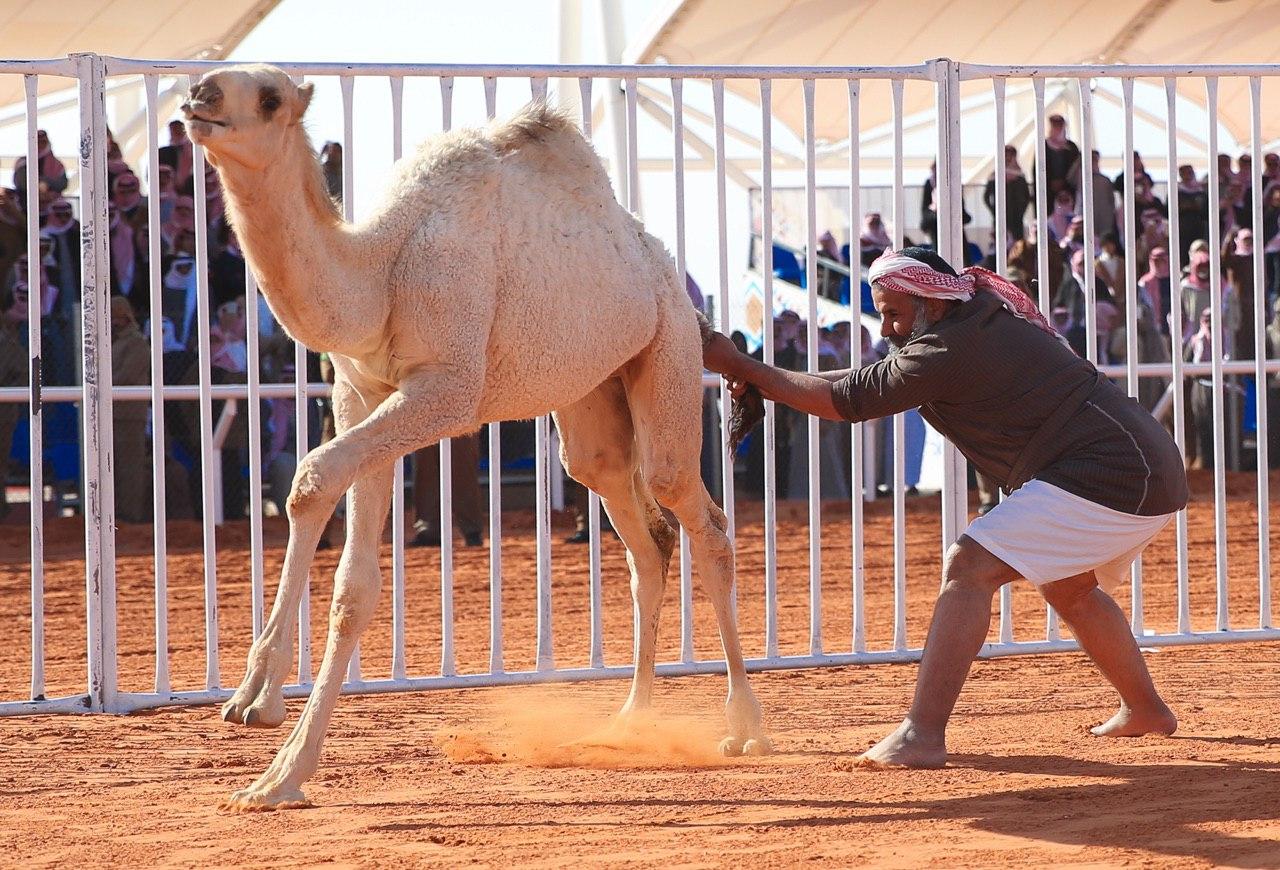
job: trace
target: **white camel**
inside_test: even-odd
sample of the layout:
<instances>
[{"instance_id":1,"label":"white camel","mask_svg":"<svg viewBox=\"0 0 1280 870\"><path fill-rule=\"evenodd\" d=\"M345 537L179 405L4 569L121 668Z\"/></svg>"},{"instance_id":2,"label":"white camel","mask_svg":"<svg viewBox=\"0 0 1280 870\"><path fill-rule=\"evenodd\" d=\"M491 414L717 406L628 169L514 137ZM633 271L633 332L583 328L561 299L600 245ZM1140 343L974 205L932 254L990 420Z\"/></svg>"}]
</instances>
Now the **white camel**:
<instances>
[{"instance_id":1,"label":"white camel","mask_svg":"<svg viewBox=\"0 0 1280 870\"><path fill-rule=\"evenodd\" d=\"M195 85L182 109L190 135L218 170L237 237L271 310L291 337L332 357L336 374L333 397L338 436L301 460L287 504L291 535L270 620L249 653L247 674L222 711L224 720L271 728L285 720L282 688L290 671L295 615L323 525L342 493L350 490L346 542L336 574L326 649L313 691L296 726L263 775L228 801L232 809L282 808L306 803L301 786L312 775L350 657L374 610L381 586L377 549L390 502L393 460L439 440L472 432L486 422L535 417L552 411L562 439L561 458L571 476L598 493L628 552L636 619L635 674L621 716L651 704L656 631L675 536L658 505L669 509L688 531L696 563L715 610L728 667L726 755L768 752L759 705L747 682L731 600L734 560L723 515L699 479L701 339L699 323L668 252L614 199L609 181L592 147L566 118L536 103L503 125L441 134L400 164L383 205L359 225L340 220L301 122L313 92L273 66L253 65L217 70Z\"/></svg>"}]
</instances>

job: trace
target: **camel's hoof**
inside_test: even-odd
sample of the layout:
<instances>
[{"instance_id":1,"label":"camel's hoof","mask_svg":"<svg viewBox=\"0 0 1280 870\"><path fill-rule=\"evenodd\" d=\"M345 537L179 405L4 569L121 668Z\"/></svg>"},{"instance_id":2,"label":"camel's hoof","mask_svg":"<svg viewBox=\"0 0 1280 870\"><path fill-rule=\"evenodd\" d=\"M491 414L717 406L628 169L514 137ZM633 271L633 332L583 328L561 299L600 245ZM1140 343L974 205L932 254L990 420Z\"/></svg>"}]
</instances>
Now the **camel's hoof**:
<instances>
[{"instance_id":1,"label":"camel's hoof","mask_svg":"<svg viewBox=\"0 0 1280 870\"><path fill-rule=\"evenodd\" d=\"M771 754L773 749L769 738L765 736L746 738L731 735L724 738L719 745L719 753L726 757L761 756Z\"/></svg>"},{"instance_id":2,"label":"camel's hoof","mask_svg":"<svg viewBox=\"0 0 1280 870\"><path fill-rule=\"evenodd\" d=\"M242 695L239 691L221 708L222 720L255 728L275 728L283 723L286 713L283 697L277 693L274 697L266 690L262 690L256 698L241 700Z\"/></svg>"},{"instance_id":3,"label":"camel's hoof","mask_svg":"<svg viewBox=\"0 0 1280 870\"><path fill-rule=\"evenodd\" d=\"M719 745L719 751L722 756L729 757L737 757L741 756L743 752L744 742L741 738L731 735L724 738Z\"/></svg>"},{"instance_id":4,"label":"camel's hoof","mask_svg":"<svg viewBox=\"0 0 1280 870\"><path fill-rule=\"evenodd\" d=\"M256 785L237 791L219 805L220 810L237 813L261 812L310 807L311 803L299 788L266 788Z\"/></svg>"}]
</instances>

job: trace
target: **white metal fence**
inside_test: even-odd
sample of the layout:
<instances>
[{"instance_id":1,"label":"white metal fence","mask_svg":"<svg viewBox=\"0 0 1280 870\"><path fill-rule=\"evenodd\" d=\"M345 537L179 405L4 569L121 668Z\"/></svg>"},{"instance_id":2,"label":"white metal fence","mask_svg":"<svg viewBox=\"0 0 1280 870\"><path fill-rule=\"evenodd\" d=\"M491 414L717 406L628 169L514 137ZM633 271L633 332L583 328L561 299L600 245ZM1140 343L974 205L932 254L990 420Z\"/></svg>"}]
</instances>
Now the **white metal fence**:
<instances>
[{"instance_id":1,"label":"white metal fence","mask_svg":"<svg viewBox=\"0 0 1280 870\"><path fill-rule=\"evenodd\" d=\"M27 84L28 190L36 190L37 84L40 76L66 78L80 89L81 300L82 385L41 386L41 305L33 305L28 327L30 388L0 388L0 401L27 405L31 448L30 691L0 684L0 714L71 711L123 712L149 706L214 701L230 694L219 668L215 400L234 399L248 419L249 565L253 637L262 630L264 597L262 398L293 397L297 457L309 445L308 401L326 388L308 381L305 350L294 348L294 383L261 383L257 291L248 275L246 384L213 384L211 375L209 257L203 156L195 150L198 376L196 385L164 384L160 317L151 318L151 386L112 386L110 342L105 83L113 76L143 77L149 140L146 176L159 175L157 88L162 77L197 77L218 64L130 60L83 54L63 60L0 63L0 75L23 75ZM730 305L724 80L758 80L761 145L759 168L764 232L772 234L772 104L775 82L800 83L805 113L809 370L818 366L815 96L817 87L841 89L849 117L848 188L852 238L860 215L859 102L870 87L886 89L892 102L895 151L892 221L895 245L904 240L903 93L907 86L933 89L937 119L939 251L956 263L961 259L960 158L960 82L988 82L996 110L995 156L1004 153L1006 81L1030 79L1037 101L1037 238L1046 239L1044 84L1047 78L1077 80L1083 121L1080 146L1087 156L1092 142L1090 79L1119 78L1128 101L1136 78L1162 80L1168 92L1168 167L1178 166L1175 89L1181 79L1204 79L1211 121L1220 77L1247 77L1253 97L1253 186L1261 191L1260 93L1262 78L1280 73L1273 67L989 67L940 60L909 67L851 68L285 64L293 77L337 77L344 111L343 199L346 218L353 217L355 81L385 81L392 105L391 151L402 154L405 81L432 80L440 87L440 130L451 126L455 82L480 80L488 118L495 116L499 87L543 98L552 79L577 83L589 135L593 92L622 90L628 203L638 209L637 81L657 82L670 93L675 232L670 242L683 274L687 252L684 96L690 82L710 93L718 226L694 230L704 242L714 233L720 264L716 311L723 320ZM1127 258L1126 363L1102 368L1136 396L1140 378L1171 378L1176 440L1184 444L1184 377L1211 377L1213 406L1216 619L1213 630L1192 630L1186 511L1177 522L1177 616L1174 630L1154 633L1145 627L1142 563L1132 573L1132 623L1146 646L1280 638L1271 616L1266 382L1280 367L1267 357L1263 260L1260 244L1254 254L1254 359L1223 359L1222 276L1212 262L1213 354L1211 363L1183 363L1181 306L1172 304L1170 362L1141 362L1137 350L1136 263ZM171 679L165 462L156 460L151 468L154 517L153 678L150 691L123 691L119 680L112 438L112 403L148 401L156 457L164 455L167 402L197 400L202 487L204 674L202 686ZM536 656L532 670L510 670L503 664L503 501L500 426L489 428L489 651L487 668L462 671L455 656L450 447L442 444L439 668L412 673L406 661L405 462L397 462L392 517L392 651L389 667L367 674L357 653L348 671L347 691L366 692L614 677L630 674L630 663L605 664L599 501L589 498L589 646L584 662L553 661L550 426L545 417L536 422ZM817 418L808 420L808 645L803 652L781 652L776 444L777 409L769 406L764 429L764 576L740 570L738 586L762 595L764 614L761 654L748 660L753 669L914 660L921 651L908 643L905 467L902 449L893 452L891 573L868 577L863 499L850 501L851 575L838 607L850 615L851 635L838 641L824 635L820 430ZM78 406L84 524L84 690L49 699L46 690L42 411L54 402ZM1229 613L1224 385L1235 376L1252 376L1257 382L1257 613ZM695 656L690 553L680 536L680 658L658 666L661 674L721 672L724 662ZM1013 592L1006 586L1000 597L999 639L982 650L989 656L1071 649L1050 610L1040 639L1014 640ZM967 470L961 455L948 445L944 466L941 548L953 543L968 522ZM893 585L892 641L880 647L867 641L866 584ZM1097 361L1091 187L1084 184L1088 358ZM305 695L312 681L310 602L301 600L297 679L285 694ZM148 199L151 311L159 311L161 282L159 201ZM1126 133L1125 242L1135 251L1131 103ZM852 426L848 464L853 482L865 480L864 428ZM997 267L1005 270L1005 176L997 171ZM1177 184L1170 185L1172 274L1180 274ZM1038 247L1039 304L1050 307L1048 250ZM772 250L764 244L765 311L773 311ZM722 496L733 529L734 475L724 474ZM853 303L853 366L860 364L859 318ZM37 210L29 209L27 243L38 246ZM765 325L763 358L774 359L773 332ZM1218 172L1210 163L1210 201L1217 202ZM894 444L904 443L901 414L892 421ZM1253 197L1253 226L1262 225L1262 197ZM38 263L31 259L27 286L39 288ZM1219 226L1210 220L1210 247L1219 249ZM722 420L727 419L728 395L720 392ZM1216 152L1215 124L1210 123L1210 152ZM721 462L732 464L722 437Z\"/></svg>"}]
</instances>

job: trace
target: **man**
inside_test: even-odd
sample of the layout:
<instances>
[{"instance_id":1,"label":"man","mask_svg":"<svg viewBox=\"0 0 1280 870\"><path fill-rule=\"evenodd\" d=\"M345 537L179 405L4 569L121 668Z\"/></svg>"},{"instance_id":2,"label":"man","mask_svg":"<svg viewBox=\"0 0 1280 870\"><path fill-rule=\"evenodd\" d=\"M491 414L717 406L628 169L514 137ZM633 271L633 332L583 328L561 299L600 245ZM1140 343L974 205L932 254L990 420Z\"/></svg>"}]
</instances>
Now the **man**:
<instances>
[{"instance_id":1,"label":"man","mask_svg":"<svg viewBox=\"0 0 1280 870\"><path fill-rule=\"evenodd\" d=\"M1101 171L1100 152L1094 149L1091 156L1093 197L1093 230L1096 237L1102 237L1116 229L1116 188L1112 181ZM1083 195L1078 192L1082 183L1078 177L1073 180L1078 191L1077 210L1083 213Z\"/></svg>"},{"instance_id":2,"label":"man","mask_svg":"<svg viewBox=\"0 0 1280 870\"><path fill-rule=\"evenodd\" d=\"M185 124L180 120L174 120L167 124L171 143L158 149L159 163L171 167L174 187L180 192L190 187L193 168L193 144L187 139Z\"/></svg>"},{"instance_id":3,"label":"man","mask_svg":"<svg viewBox=\"0 0 1280 870\"><path fill-rule=\"evenodd\" d=\"M1059 114L1049 115L1045 154L1046 166L1046 188L1051 199L1064 190L1071 192L1074 201L1073 174L1078 180L1081 155L1078 145L1067 137L1065 118Z\"/></svg>"},{"instance_id":4,"label":"man","mask_svg":"<svg viewBox=\"0 0 1280 870\"><path fill-rule=\"evenodd\" d=\"M129 170L115 177L112 187L112 201L122 219L136 231L147 224L148 218L147 199L140 194L140 182L137 176Z\"/></svg>"},{"instance_id":5,"label":"man","mask_svg":"<svg viewBox=\"0 0 1280 870\"><path fill-rule=\"evenodd\" d=\"M1086 361L1071 352L1027 298L1005 280L983 269L967 269L961 276L931 250L886 251L869 272L884 337L895 350L886 359L858 370L812 375L776 370L737 353L723 336L712 337L703 353L708 368L723 373L737 395L753 385L764 397L828 419L863 421L918 407L927 421L952 441L979 470L996 478L1009 496L985 516L974 521L947 554L943 584L924 649L914 701L902 725L861 756L865 765L939 767L946 762L945 727L971 664L988 636L994 592L1020 575L1029 579L1056 610L1121 697L1120 711L1092 732L1106 737L1173 733L1177 720L1157 694L1123 612L1098 584L1119 583L1134 559L1187 501L1186 479L1176 446L1156 421Z\"/></svg>"},{"instance_id":6,"label":"man","mask_svg":"<svg viewBox=\"0 0 1280 870\"><path fill-rule=\"evenodd\" d=\"M113 404L114 461L115 465L114 485L117 518L123 522L147 522L151 516L150 466L147 448L147 427L149 404L145 402L115 400ZM139 329L129 302L121 296L113 296L110 305L112 376L115 386L150 384L150 348Z\"/></svg>"},{"instance_id":7,"label":"man","mask_svg":"<svg viewBox=\"0 0 1280 870\"><path fill-rule=\"evenodd\" d=\"M1025 214L1033 199L1031 188L1018 162L1016 146L1006 145L1005 150L1004 172L1006 181L1006 207L1005 214L1008 245L1023 238L1025 233ZM991 212L994 221L997 209L996 194L996 176L994 171L985 185L983 197L984 203Z\"/></svg>"},{"instance_id":8,"label":"man","mask_svg":"<svg viewBox=\"0 0 1280 870\"><path fill-rule=\"evenodd\" d=\"M23 333L27 330L28 304L28 290L25 279L11 290L0 290L0 387L27 387L29 383L29 362ZM23 405L16 403L0 403L0 472L7 480L9 469L9 459L15 431L27 414ZM0 486L0 520L4 519L11 509L7 501L7 486Z\"/></svg>"},{"instance_id":9,"label":"man","mask_svg":"<svg viewBox=\"0 0 1280 870\"><path fill-rule=\"evenodd\" d=\"M1085 252L1081 249L1072 254L1070 262L1070 270L1057 289L1053 302L1054 306L1068 309L1070 320L1076 323L1084 323L1086 319L1087 298L1085 292ZM1101 270L1095 269L1094 279L1095 289L1095 300L1110 303L1115 301L1109 288L1099 273Z\"/></svg>"}]
</instances>

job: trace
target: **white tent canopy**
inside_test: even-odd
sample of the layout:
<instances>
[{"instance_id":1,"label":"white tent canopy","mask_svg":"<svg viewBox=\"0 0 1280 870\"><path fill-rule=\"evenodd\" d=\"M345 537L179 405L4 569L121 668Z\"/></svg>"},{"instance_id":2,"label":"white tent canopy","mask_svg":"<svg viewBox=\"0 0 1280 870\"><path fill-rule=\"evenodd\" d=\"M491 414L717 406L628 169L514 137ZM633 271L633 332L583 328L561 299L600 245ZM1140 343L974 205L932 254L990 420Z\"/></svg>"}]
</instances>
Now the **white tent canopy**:
<instances>
[{"instance_id":1,"label":"white tent canopy","mask_svg":"<svg viewBox=\"0 0 1280 870\"><path fill-rule=\"evenodd\" d=\"M224 58L281 0L153 0L139 3L135 0L0 0L0 58L57 58L76 52L165 59ZM23 98L22 82L11 76L0 78L0 106L18 102ZM54 90L62 86L56 79L44 81L42 91Z\"/></svg>"},{"instance_id":2,"label":"white tent canopy","mask_svg":"<svg viewBox=\"0 0 1280 870\"><path fill-rule=\"evenodd\" d=\"M680 0L669 4L630 47L625 58L630 62L731 65L909 66L943 56L962 62L1008 65L1098 63L1280 63L1280 21L1270 4L1229 0L1078 0L1069 3L1040 0L922 0L909 4L886 0ZM1223 77L1219 83L1219 118L1226 148L1249 139L1250 99L1247 79ZM847 139L846 95L834 89L817 88L816 138L832 143ZM799 81L778 81L773 86L774 116L794 131L804 130ZM860 107L863 135L892 121L888 89L866 88ZM1263 141L1280 138L1280 86L1263 87ZM908 84L904 97L904 116L926 116L933 111L933 87ZM990 119L990 82L962 82L962 95L975 109L984 104ZM1178 84L1184 103L1204 106L1204 83L1193 79ZM1160 89L1150 121L1163 126L1163 85L1158 81L1144 82L1150 95ZM755 82L729 81L725 87L747 99L756 99ZM1074 82L1049 106L1065 112L1075 101ZM1116 102L1119 90L1114 80L1100 80L1102 99Z\"/></svg>"},{"instance_id":3,"label":"white tent canopy","mask_svg":"<svg viewBox=\"0 0 1280 870\"><path fill-rule=\"evenodd\" d=\"M219 0L213 3L197 0L63 0L0 0L0 58L56 58L79 52L164 59L223 59L281 0ZM49 128L54 148L65 161L73 158L76 138L75 110L77 93L66 79L44 75L39 81L41 125ZM136 162L145 147L145 128L137 79L112 81L108 86L108 99L116 125L115 133L127 157ZM9 160L25 151L24 85L20 75L0 75L0 155ZM171 112L184 88L171 80L161 87L160 110Z\"/></svg>"}]
</instances>

